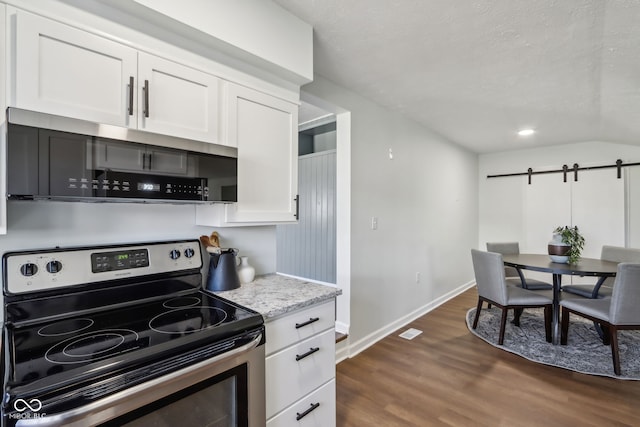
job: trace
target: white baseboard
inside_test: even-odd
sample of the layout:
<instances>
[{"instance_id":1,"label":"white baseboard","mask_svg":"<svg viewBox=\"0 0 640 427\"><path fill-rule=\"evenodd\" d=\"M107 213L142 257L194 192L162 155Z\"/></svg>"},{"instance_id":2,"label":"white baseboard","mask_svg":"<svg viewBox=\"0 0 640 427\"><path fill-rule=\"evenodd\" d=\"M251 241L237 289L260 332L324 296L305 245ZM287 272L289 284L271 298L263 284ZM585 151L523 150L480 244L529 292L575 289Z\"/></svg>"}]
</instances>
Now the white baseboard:
<instances>
[{"instance_id":1,"label":"white baseboard","mask_svg":"<svg viewBox=\"0 0 640 427\"><path fill-rule=\"evenodd\" d=\"M347 335L349 334L349 325L345 323L340 321L336 321L335 324L335 328L336 332Z\"/></svg>"},{"instance_id":2,"label":"white baseboard","mask_svg":"<svg viewBox=\"0 0 640 427\"><path fill-rule=\"evenodd\" d=\"M475 285L475 281L471 281L466 283L437 299L421 307L378 330L355 342L351 343L350 337L336 345L336 363L355 356L361 352L387 336L441 305L451 299L466 291Z\"/></svg>"},{"instance_id":3,"label":"white baseboard","mask_svg":"<svg viewBox=\"0 0 640 427\"><path fill-rule=\"evenodd\" d=\"M336 364L337 364L344 360L349 358L349 352L348 337L347 339L340 342L336 344Z\"/></svg>"}]
</instances>

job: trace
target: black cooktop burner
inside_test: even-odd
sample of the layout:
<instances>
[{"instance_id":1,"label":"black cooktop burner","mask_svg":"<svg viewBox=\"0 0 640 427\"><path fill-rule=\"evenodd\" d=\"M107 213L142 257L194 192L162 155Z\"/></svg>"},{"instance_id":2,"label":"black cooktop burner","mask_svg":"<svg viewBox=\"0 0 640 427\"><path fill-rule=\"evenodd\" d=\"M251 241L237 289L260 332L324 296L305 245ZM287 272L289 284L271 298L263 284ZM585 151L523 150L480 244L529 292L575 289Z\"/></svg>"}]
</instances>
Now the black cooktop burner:
<instances>
[{"instance_id":1,"label":"black cooktop burner","mask_svg":"<svg viewBox=\"0 0 640 427\"><path fill-rule=\"evenodd\" d=\"M53 364L85 364L85 363L98 360L136 348L139 336L135 331L126 329L111 329L91 332L77 336L73 336L55 344L46 351L45 355L45 359Z\"/></svg>"},{"instance_id":2,"label":"black cooktop burner","mask_svg":"<svg viewBox=\"0 0 640 427\"><path fill-rule=\"evenodd\" d=\"M192 296L188 296L182 297L173 298L165 302L163 305L168 308L180 308L196 306L201 304L202 302L200 298Z\"/></svg>"},{"instance_id":3,"label":"black cooktop burner","mask_svg":"<svg viewBox=\"0 0 640 427\"><path fill-rule=\"evenodd\" d=\"M178 334L186 332L194 332L215 327L224 321L228 314L223 310L215 307L205 306L197 306L195 307L184 307L175 309L159 314L151 319L149 323L149 328L156 332L166 334ZM206 313L206 319L201 315Z\"/></svg>"},{"instance_id":4,"label":"black cooktop burner","mask_svg":"<svg viewBox=\"0 0 640 427\"><path fill-rule=\"evenodd\" d=\"M80 332L90 327L94 324L94 320L87 318L79 318L75 319L70 319L61 321L47 325L38 330L38 335L43 336L65 336L71 334Z\"/></svg>"}]
</instances>

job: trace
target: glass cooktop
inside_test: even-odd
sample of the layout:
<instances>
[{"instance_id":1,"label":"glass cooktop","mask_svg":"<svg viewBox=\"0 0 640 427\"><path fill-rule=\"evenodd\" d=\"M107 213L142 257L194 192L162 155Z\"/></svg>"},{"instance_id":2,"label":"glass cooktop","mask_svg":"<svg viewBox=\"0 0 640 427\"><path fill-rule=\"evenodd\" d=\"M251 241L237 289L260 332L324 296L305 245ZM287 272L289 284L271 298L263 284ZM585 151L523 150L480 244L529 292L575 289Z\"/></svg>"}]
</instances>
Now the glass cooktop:
<instances>
[{"instance_id":1,"label":"glass cooktop","mask_svg":"<svg viewBox=\"0 0 640 427\"><path fill-rule=\"evenodd\" d=\"M187 280L161 280L125 288L102 290L11 303L7 307L7 323L5 330L11 350L5 353L6 357L11 357L13 369L9 381L12 387L47 388L73 378L76 382L84 376L99 377L101 373L114 372L134 364L143 364L209 345L262 325L262 317L254 312L193 287L191 283L201 280L199 274ZM135 299L139 291L145 295L146 299Z\"/></svg>"}]
</instances>

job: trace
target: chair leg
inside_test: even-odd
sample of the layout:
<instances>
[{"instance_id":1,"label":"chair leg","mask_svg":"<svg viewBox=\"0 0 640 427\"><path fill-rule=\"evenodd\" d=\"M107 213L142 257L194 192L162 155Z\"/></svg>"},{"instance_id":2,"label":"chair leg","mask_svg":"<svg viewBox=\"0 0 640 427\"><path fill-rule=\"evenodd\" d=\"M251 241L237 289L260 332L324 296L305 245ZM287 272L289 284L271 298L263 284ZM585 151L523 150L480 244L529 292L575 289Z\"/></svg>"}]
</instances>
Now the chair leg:
<instances>
[{"instance_id":1,"label":"chair leg","mask_svg":"<svg viewBox=\"0 0 640 427\"><path fill-rule=\"evenodd\" d=\"M569 319L570 313L568 309L564 307L562 307L561 320L561 339L560 341L561 345L567 345L568 335Z\"/></svg>"},{"instance_id":2,"label":"chair leg","mask_svg":"<svg viewBox=\"0 0 640 427\"><path fill-rule=\"evenodd\" d=\"M552 306L547 304L544 308L545 331L545 336L548 343L552 343Z\"/></svg>"},{"instance_id":3,"label":"chair leg","mask_svg":"<svg viewBox=\"0 0 640 427\"><path fill-rule=\"evenodd\" d=\"M610 338L612 355L613 363L614 367L614 371L617 376L621 375L621 371L620 362L618 341L617 330L613 325L608 325L608 330Z\"/></svg>"},{"instance_id":4,"label":"chair leg","mask_svg":"<svg viewBox=\"0 0 640 427\"><path fill-rule=\"evenodd\" d=\"M602 331L602 337L603 345L610 345L611 343L610 337L611 335L611 327L605 324L599 324L599 325Z\"/></svg>"},{"instance_id":5,"label":"chair leg","mask_svg":"<svg viewBox=\"0 0 640 427\"><path fill-rule=\"evenodd\" d=\"M479 319L479 318L483 303L482 299L478 298L478 302L475 316L472 328L476 330Z\"/></svg>"},{"instance_id":6,"label":"chair leg","mask_svg":"<svg viewBox=\"0 0 640 427\"><path fill-rule=\"evenodd\" d=\"M506 323L508 310L506 308L502 308L502 312L501 319L499 336L498 345L503 345L505 332Z\"/></svg>"},{"instance_id":7,"label":"chair leg","mask_svg":"<svg viewBox=\"0 0 640 427\"><path fill-rule=\"evenodd\" d=\"M514 308L514 317L513 321L514 325L519 327L520 325L520 318L522 314L524 309L522 308Z\"/></svg>"}]
</instances>

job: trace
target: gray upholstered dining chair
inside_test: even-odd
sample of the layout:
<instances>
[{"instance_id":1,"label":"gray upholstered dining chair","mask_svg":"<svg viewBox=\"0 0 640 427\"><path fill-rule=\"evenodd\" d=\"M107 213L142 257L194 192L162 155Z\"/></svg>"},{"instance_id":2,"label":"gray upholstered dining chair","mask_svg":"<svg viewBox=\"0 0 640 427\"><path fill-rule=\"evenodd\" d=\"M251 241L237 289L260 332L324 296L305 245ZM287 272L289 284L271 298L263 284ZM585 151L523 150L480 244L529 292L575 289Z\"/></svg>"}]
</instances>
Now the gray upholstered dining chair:
<instances>
[{"instance_id":1,"label":"gray upholstered dining chair","mask_svg":"<svg viewBox=\"0 0 640 427\"><path fill-rule=\"evenodd\" d=\"M554 287L550 283L526 277L523 272L512 267L505 266L505 275L508 283L530 290L550 290ZM519 242L486 242L487 251L499 253L503 255L519 254Z\"/></svg>"},{"instance_id":2,"label":"gray upholstered dining chair","mask_svg":"<svg viewBox=\"0 0 640 427\"><path fill-rule=\"evenodd\" d=\"M544 307L545 331L547 342L552 342L551 332L552 300L544 295L517 287L508 285L505 277L504 266L501 254L473 249L471 251L478 293L478 302L472 329L477 328L483 301L502 309L498 345L503 345L508 309L518 309ZM519 326L518 315L515 324Z\"/></svg>"},{"instance_id":3,"label":"gray upholstered dining chair","mask_svg":"<svg viewBox=\"0 0 640 427\"><path fill-rule=\"evenodd\" d=\"M640 263L619 263L611 297L591 299L579 298L569 298L561 300L562 313L561 328L561 344L566 346L568 339L568 331L570 320L570 312L600 324L605 334L604 344L611 344L612 357L615 375L621 375L617 330L640 329L640 311L638 307L640 303Z\"/></svg>"},{"instance_id":4,"label":"gray upholstered dining chair","mask_svg":"<svg viewBox=\"0 0 640 427\"><path fill-rule=\"evenodd\" d=\"M615 282L613 277L608 278L601 278L595 285L591 284L586 284L566 285L562 286L562 291L589 298L600 298L612 295L612 287ZM601 259L606 261L640 263L640 249L628 248L604 245L601 252Z\"/></svg>"}]
</instances>

